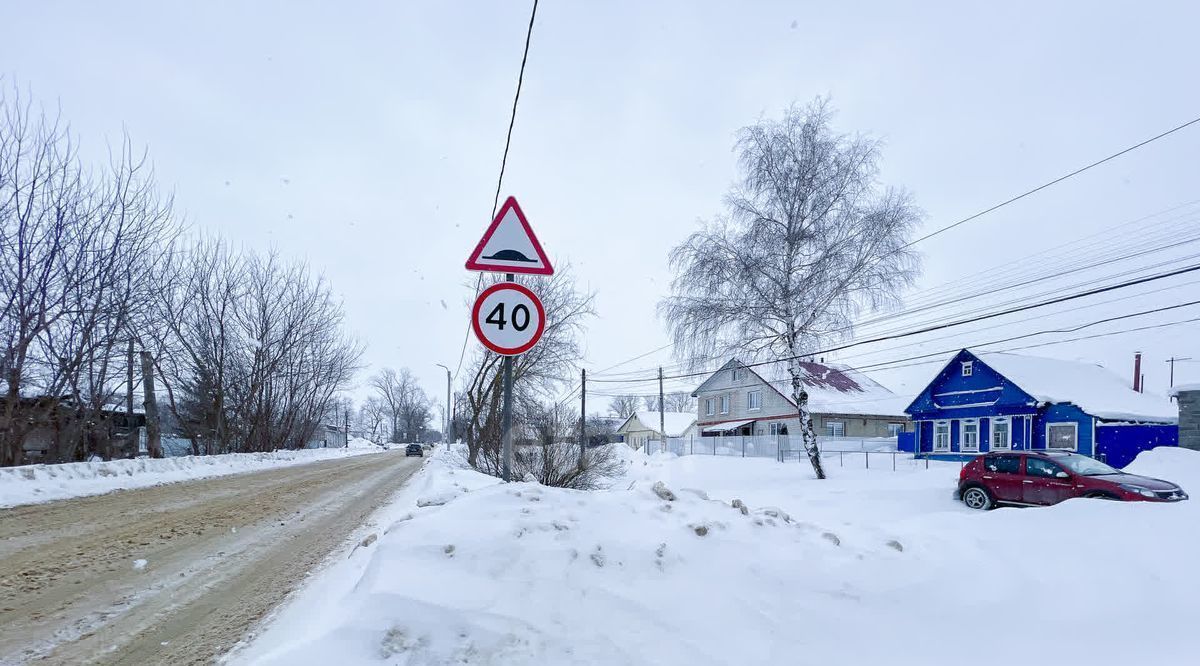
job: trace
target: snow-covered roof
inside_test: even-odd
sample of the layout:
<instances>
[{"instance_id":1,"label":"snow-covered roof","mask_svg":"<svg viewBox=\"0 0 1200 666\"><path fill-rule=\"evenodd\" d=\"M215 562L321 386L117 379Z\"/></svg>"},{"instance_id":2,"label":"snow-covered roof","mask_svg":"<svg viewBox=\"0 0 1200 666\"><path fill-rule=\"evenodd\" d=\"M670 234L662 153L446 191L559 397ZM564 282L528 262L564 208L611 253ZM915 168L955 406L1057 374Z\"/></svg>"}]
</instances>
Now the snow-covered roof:
<instances>
[{"instance_id":1,"label":"snow-covered roof","mask_svg":"<svg viewBox=\"0 0 1200 666\"><path fill-rule=\"evenodd\" d=\"M1179 393L1183 392L1200 391L1200 383L1186 383L1174 386L1170 391L1169 395L1172 397L1176 397Z\"/></svg>"},{"instance_id":2,"label":"snow-covered roof","mask_svg":"<svg viewBox=\"0 0 1200 666\"><path fill-rule=\"evenodd\" d=\"M1178 408L1164 397L1150 393L1134 392L1127 382L1098 364L1038 357L998 352L972 352L986 364L1014 383L1037 400L1046 403L1072 403L1091 415L1107 420L1142 421L1174 423L1178 418Z\"/></svg>"},{"instance_id":3,"label":"snow-covered roof","mask_svg":"<svg viewBox=\"0 0 1200 666\"><path fill-rule=\"evenodd\" d=\"M663 419L667 437L681 437L697 420L697 414L686 412L663 412ZM633 414L618 428L618 432L628 432L632 420L636 418L646 430L659 433L660 414L656 411L638 411Z\"/></svg>"},{"instance_id":4,"label":"snow-covered roof","mask_svg":"<svg viewBox=\"0 0 1200 666\"><path fill-rule=\"evenodd\" d=\"M799 364L803 373L801 380L809 394L809 411L820 414L838 414L892 416L902 419L908 418L904 410L911 401L911 397L898 396L861 372L845 364L828 362L802 361ZM792 387L786 364L780 363L769 367L770 384L791 403Z\"/></svg>"}]
</instances>

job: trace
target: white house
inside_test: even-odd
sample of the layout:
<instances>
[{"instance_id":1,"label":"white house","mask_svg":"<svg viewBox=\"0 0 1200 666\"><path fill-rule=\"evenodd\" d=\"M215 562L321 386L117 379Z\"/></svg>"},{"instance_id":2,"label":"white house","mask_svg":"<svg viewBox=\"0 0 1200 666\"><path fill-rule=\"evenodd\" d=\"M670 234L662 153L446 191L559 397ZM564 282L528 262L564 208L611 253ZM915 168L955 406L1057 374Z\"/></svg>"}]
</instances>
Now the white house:
<instances>
[{"instance_id":1,"label":"white house","mask_svg":"<svg viewBox=\"0 0 1200 666\"><path fill-rule=\"evenodd\" d=\"M649 441L658 441L662 439L662 434L660 430L660 413L656 411L640 411L632 414L625 420L617 430L617 434L624 436L624 441L633 448L641 448ZM681 412L666 412L661 415L667 438L686 438L695 434L696 414Z\"/></svg>"}]
</instances>

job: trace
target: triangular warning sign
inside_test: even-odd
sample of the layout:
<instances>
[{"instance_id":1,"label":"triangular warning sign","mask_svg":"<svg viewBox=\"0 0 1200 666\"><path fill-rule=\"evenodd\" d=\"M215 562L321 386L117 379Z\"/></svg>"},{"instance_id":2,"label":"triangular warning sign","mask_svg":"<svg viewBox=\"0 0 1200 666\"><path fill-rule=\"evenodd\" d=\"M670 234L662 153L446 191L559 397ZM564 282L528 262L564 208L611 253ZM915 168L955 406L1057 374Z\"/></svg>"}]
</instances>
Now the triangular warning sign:
<instances>
[{"instance_id":1,"label":"triangular warning sign","mask_svg":"<svg viewBox=\"0 0 1200 666\"><path fill-rule=\"evenodd\" d=\"M515 199L510 196L506 200L467 261L466 268L470 270L541 275L551 275L554 271L548 258Z\"/></svg>"}]
</instances>

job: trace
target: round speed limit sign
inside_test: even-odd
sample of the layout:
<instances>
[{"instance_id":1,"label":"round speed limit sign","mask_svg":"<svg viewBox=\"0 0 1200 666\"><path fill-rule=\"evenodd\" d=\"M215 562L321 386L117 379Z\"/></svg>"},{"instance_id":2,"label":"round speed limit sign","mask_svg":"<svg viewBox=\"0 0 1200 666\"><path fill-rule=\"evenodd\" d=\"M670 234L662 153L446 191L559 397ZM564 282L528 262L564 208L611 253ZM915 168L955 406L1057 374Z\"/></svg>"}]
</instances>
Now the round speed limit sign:
<instances>
[{"instance_id":1,"label":"round speed limit sign","mask_svg":"<svg viewBox=\"0 0 1200 666\"><path fill-rule=\"evenodd\" d=\"M475 334L485 347L501 355L517 355L527 352L539 341L545 326L545 315L542 303L530 289L513 282L501 282L490 287L481 293L473 306L472 323Z\"/></svg>"}]
</instances>

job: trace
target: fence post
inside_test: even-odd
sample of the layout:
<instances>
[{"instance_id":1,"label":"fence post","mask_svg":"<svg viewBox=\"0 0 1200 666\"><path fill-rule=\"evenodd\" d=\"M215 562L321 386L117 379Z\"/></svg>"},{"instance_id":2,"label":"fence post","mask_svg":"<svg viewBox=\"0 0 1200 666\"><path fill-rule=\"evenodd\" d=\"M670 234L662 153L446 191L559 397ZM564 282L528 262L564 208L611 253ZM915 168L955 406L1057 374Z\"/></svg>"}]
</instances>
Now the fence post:
<instances>
[{"instance_id":1,"label":"fence post","mask_svg":"<svg viewBox=\"0 0 1200 666\"><path fill-rule=\"evenodd\" d=\"M839 467L844 467L843 451L839 451Z\"/></svg>"},{"instance_id":2,"label":"fence post","mask_svg":"<svg viewBox=\"0 0 1200 666\"><path fill-rule=\"evenodd\" d=\"M893 471L896 471L896 453L898 452L892 452L893 464Z\"/></svg>"},{"instance_id":3,"label":"fence post","mask_svg":"<svg viewBox=\"0 0 1200 666\"><path fill-rule=\"evenodd\" d=\"M694 455L694 435L690 435L689 437L690 453L692 455Z\"/></svg>"},{"instance_id":4,"label":"fence post","mask_svg":"<svg viewBox=\"0 0 1200 666\"><path fill-rule=\"evenodd\" d=\"M929 469L929 459L928 455L925 459L925 468L928 469Z\"/></svg>"},{"instance_id":5,"label":"fence post","mask_svg":"<svg viewBox=\"0 0 1200 666\"><path fill-rule=\"evenodd\" d=\"M742 457L744 458L745 457L746 449L746 445L745 438L744 434L741 438Z\"/></svg>"},{"instance_id":6,"label":"fence post","mask_svg":"<svg viewBox=\"0 0 1200 666\"><path fill-rule=\"evenodd\" d=\"M869 470L869 452L868 452L864 450L865 468Z\"/></svg>"}]
</instances>

